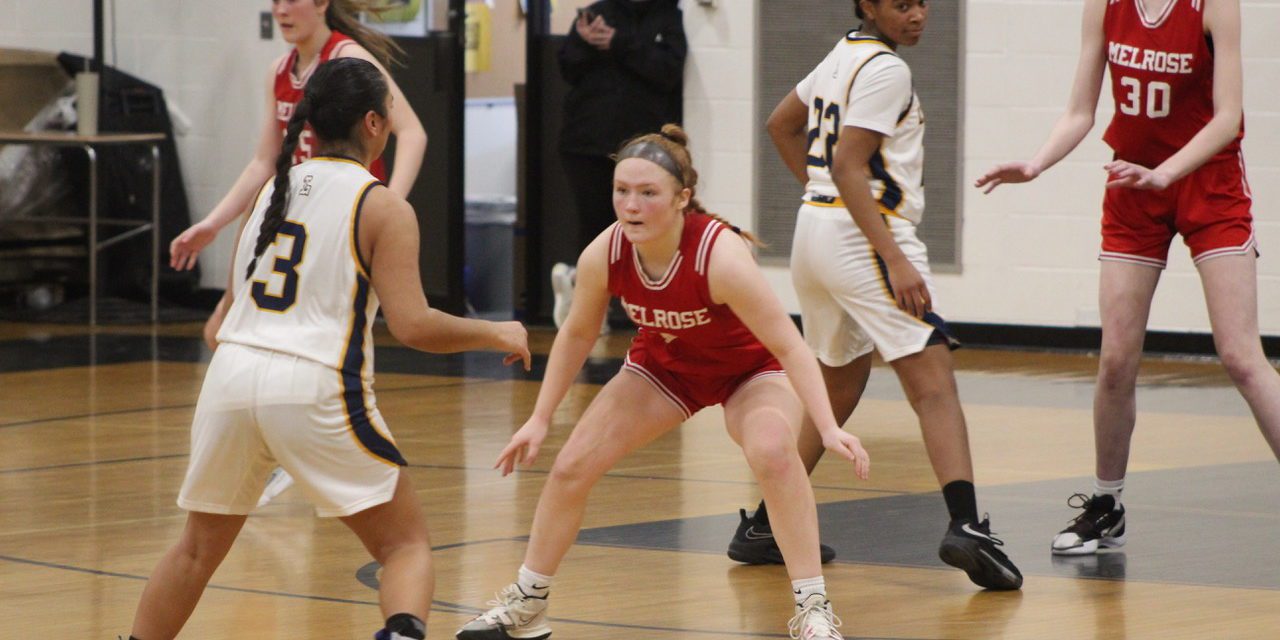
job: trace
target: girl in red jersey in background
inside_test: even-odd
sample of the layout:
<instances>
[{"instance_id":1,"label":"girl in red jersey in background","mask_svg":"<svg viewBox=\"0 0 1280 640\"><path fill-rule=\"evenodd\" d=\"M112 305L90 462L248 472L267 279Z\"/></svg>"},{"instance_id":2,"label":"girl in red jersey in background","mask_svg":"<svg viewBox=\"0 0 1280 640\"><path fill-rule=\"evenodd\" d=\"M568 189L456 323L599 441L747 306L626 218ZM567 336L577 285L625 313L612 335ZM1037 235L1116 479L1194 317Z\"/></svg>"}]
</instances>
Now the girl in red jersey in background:
<instances>
[{"instance_id":1,"label":"girl in red jersey in background","mask_svg":"<svg viewBox=\"0 0 1280 640\"><path fill-rule=\"evenodd\" d=\"M173 240L170 246L170 266L181 271L193 268L200 251L210 243L221 229L248 209L259 188L275 174L275 159L284 137L283 132L311 74L320 63L336 57L355 57L374 63L386 77L393 98L390 119L392 134L396 137L395 172L387 186L400 197L406 197L416 179L427 144L427 136L416 114L386 70L395 60L400 48L389 38L360 23L358 13L370 10L368 0L272 0L272 13L285 41L293 45L292 49L272 63L266 79L266 107L258 144L253 157L228 192L206 218L193 225ZM300 139L294 159L295 164L312 157L314 138L308 128ZM387 180L380 158L370 170L377 178Z\"/></svg>"},{"instance_id":2,"label":"girl in red jersey in background","mask_svg":"<svg viewBox=\"0 0 1280 640\"><path fill-rule=\"evenodd\" d=\"M591 487L622 457L675 428L703 407L722 404L728 433L740 445L773 513L772 525L793 585L797 612L790 624L793 638L841 638L825 590L819 555L818 525L814 496L795 445L803 411L810 413L827 448L854 462L857 476L867 478L869 459L857 438L841 430L834 418L817 363L757 267L749 247L730 227L706 212L693 196L697 181L682 128L669 123L660 134L646 134L625 144L617 156L612 201L617 220L583 251L577 264L577 283L569 314L556 336L533 414L501 453L496 464L505 476L519 463L532 464L549 429L552 416L595 343L611 297L616 295L639 330L622 368L594 398L556 458L536 509L525 558L516 580L499 594L496 606L466 624L456 635L461 640L500 638L544 639L552 634L544 616L552 577L577 536Z\"/></svg>"},{"instance_id":3,"label":"girl in red jersey in background","mask_svg":"<svg viewBox=\"0 0 1280 640\"><path fill-rule=\"evenodd\" d=\"M1256 243L1252 226L1251 199L1240 148L1243 131L1239 0L1087 0L1084 9L1082 48L1068 109L1032 161L998 165L975 182L989 192L1000 184L1028 182L1069 154L1092 128L1104 70L1109 67L1116 113L1103 138L1116 153L1106 166L1108 181L1103 205L1100 286L1102 345L1094 405L1096 479L1093 497L1077 493L1069 503L1085 511L1053 539L1052 553L1066 555L1093 554L1101 547L1119 547L1125 542L1125 512L1120 500L1136 415L1135 385L1152 298L1174 234L1182 234L1202 279L1217 351L1229 375L1249 405L1272 451L1280 458L1280 375L1269 365L1261 348L1257 316Z\"/></svg>"}]
</instances>

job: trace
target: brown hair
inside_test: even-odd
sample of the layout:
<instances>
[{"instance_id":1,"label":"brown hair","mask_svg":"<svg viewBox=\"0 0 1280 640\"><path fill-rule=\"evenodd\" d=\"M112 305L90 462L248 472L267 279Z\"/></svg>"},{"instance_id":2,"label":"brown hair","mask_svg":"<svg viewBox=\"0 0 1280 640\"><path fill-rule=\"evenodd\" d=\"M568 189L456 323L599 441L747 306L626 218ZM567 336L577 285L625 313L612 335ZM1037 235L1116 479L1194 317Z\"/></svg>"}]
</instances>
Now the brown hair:
<instances>
[{"instance_id":1,"label":"brown hair","mask_svg":"<svg viewBox=\"0 0 1280 640\"><path fill-rule=\"evenodd\" d=\"M350 37L367 50L385 67L389 69L393 64L402 66L404 50L390 37L360 22L359 17L360 13L367 13L377 18L379 14L389 8L384 0L328 0L328 7L325 13L326 24L331 30L339 32Z\"/></svg>"},{"instance_id":2,"label":"brown hair","mask_svg":"<svg viewBox=\"0 0 1280 640\"><path fill-rule=\"evenodd\" d=\"M707 215L728 227L755 246L764 247L763 243L752 233L741 229L717 215L706 210L696 197L696 189L698 174L693 165L691 155L688 149L689 136L679 124L669 123L663 126L660 133L653 133L637 136L624 142L613 158L616 162L629 157L640 157L659 165L670 173L679 183L680 188L688 188L691 193L689 202L683 213L695 212ZM653 151L645 152L645 147L652 151L655 145L663 155L654 156Z\"/></svg>"}]
</instances>

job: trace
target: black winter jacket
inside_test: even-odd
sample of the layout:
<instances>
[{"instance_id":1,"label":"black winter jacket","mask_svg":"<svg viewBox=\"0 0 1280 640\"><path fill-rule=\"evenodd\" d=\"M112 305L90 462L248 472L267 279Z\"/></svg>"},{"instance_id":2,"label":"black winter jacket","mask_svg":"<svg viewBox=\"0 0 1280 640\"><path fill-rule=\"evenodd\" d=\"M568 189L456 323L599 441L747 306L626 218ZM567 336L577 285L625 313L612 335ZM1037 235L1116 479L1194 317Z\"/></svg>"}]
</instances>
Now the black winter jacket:
<instances>
[{"instance_id":1,"label":"black winter jacket","mask_svg":"<svg viewBox=\"0 0 1280 640\"><path fill-rule=\"evenodd\" d=\"M571 86L565 102L560 147L562 152L606 157L615 152L620 143L635 135L659 131L662 125L669 122L679 123L682 119L683 69L688 47L682 23L683 17L676 0L600 0L589 7L616 31L608 51L602 51L586 43L572 26L558 54L561 73Z\"/></svg>"}]
</instances>

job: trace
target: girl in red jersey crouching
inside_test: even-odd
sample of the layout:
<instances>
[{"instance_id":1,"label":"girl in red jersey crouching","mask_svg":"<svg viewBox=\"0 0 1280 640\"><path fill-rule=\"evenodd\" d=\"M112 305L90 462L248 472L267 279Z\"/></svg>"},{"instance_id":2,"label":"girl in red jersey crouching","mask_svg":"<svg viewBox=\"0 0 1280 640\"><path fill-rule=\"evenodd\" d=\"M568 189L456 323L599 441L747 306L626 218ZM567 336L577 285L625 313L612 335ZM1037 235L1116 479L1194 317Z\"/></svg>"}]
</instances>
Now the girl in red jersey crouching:
<instances>
[{"instance_id":1,"label":"girl in red jersey crouching","mask_svg":"<svg viewBox=\"0 0 1280 640\"><path fill-rule=\"evenodd\" d=\"M496 606L464 625L457 635L460 640L550 637L545 608L553 576L577 536L591 487L621 458L680 425L704 406L722 404L729 435L740 445L773 513L773 532L785 558L797 610L790 623L793 638L841 638L826 592L820 562L815 499L796 448L796 436L805 410L814 419L826 447L853 462L860 479L868 476L869 459L858 438L841 430L834 418L817 363L758 268L743 234L706 212L694 197L697 178L687 147L687 134L677 125L666 125L661 132L629 140L617 155L613 199L617 220L582 252L577 265L578 280L568 318L556 337L533 414L501 453L496 464L505 476L519 463L532 464L549 429L552 416L592 348L611 296L618 296L639 330L622 368L594 398L557 456L537 506L527 550L516 581L501 591Z\"/></svg>"}]
</instances>

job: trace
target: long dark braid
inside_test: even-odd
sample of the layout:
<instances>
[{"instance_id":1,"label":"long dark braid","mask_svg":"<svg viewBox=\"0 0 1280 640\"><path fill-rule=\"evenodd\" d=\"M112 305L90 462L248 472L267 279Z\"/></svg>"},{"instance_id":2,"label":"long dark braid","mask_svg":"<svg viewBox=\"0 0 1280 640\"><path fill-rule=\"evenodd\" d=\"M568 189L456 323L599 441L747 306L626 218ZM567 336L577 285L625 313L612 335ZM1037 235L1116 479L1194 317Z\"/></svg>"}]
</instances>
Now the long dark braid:
<instances>
[{"instance_id":1,"label":"long dark braid","mask_svg":"<svg viewBox=\"0 0 1280 640\"><path fill-rule=\"evenodd\" d=\"M273 184L273 191L256 239L253 257L248 266L245 276L249 280L256 267L258 259L275 240L278 230L284 221L290 190L290 170L293 164L292 160L300 137L310 116L310 109L309 95L304 94L303 99L298 102L286 127L286 131L281 150L276 162L276 173Z\"/></svg>"},{"instance_id":2,"label":"long dark braid","mask_svg":"<svg viewBox=\"0 0 1280 640\"><path fill-rule=\"evenodd\" d=\"M319 65L307 83L303 97L296 106L287 126L280 153L277 159L273 190L256 239L253 255L244 278L250 278L266 248L274 242L278 231L284 221L291 189L290 178L293 156L303 129L309 122L320 145L344 141L358 144L355 128L371 110L385 118L388 89L384 76L373 64L359 58L337 58Z\"/></svg>"}]
</instances>

